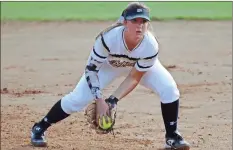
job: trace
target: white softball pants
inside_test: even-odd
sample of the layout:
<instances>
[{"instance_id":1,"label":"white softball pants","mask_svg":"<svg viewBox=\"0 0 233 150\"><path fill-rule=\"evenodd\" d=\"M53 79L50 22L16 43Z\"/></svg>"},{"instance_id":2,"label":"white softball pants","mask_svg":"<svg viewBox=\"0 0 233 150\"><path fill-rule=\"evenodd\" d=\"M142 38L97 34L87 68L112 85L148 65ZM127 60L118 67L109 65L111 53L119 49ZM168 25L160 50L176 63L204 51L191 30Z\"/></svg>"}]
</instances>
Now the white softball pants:
<instances>
[{"instance_id":1,"label":"white softball pants","mask_svg":"<svg viewBox=\"0 0 233 150\"><path fill-rule=\"evenodd\" d=\"M140 85L152 90L154 93L158 94L160 98L162 103L170 103L175 101L179 98L180 94L178 89L176 83L171 75L161 64L159 60L157 60L154 65L150 70L145 73L140 82ZM85 75L83 75L73 91L63 97L61 101L61 106L64 112L68 114L79 111L83 110L85 106L86 106L91 102L93 101L94 97L93 97L89 87L86 80ZM128 75L130 70L123 68L115 68L106 63L99 69L98 75L100 84L100 88L103 89L109 85L112 81L118 77L122 76L126 76Z\"/></svg>"}]
</instances>

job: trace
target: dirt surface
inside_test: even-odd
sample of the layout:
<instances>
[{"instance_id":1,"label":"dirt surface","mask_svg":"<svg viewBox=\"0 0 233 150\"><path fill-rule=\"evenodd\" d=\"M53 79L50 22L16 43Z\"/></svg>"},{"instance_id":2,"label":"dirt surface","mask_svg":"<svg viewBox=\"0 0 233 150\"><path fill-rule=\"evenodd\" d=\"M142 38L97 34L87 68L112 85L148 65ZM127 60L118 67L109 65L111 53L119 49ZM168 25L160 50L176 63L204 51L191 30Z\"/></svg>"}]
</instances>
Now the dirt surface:
<instances>
[{"instance_id":1,"label":"dirt surface","mask_svg":"<svg viewBox=\"0 0 233 150\"><path fill-rule=\"evenodd\" d=\"M112 22L99 23L71 22L51 22L37 23L7 22L2 24L1 35L1 150L29 150L33 149L64 150L84 150L97 149L102 150L107 149L122 150L161 149L164 144L164 128L160 108L160 101L158 96L143 87L139 86L119 104L115 134L115 138L111 135L98 135L88 128L82 111L51 127L46 134L49 146L45 148L33 148L30 144L30 131L33 124L44 116L57 100L66 94L72 91L82 75L87 59L93 44L95 35L102 29ZM179 119L179 129L185 138L192 146L191 150L230 150L232 146L232 71L232 23L227 21L218 22L214 21L174 21L170 22L153 22L154 31L159 39L160 47L160 60L169 70L178 84L181 94L181 99ZM103 93L107 96L116 89L122 79L121 77L105 89Z\"/></svg>"}]
</instances>

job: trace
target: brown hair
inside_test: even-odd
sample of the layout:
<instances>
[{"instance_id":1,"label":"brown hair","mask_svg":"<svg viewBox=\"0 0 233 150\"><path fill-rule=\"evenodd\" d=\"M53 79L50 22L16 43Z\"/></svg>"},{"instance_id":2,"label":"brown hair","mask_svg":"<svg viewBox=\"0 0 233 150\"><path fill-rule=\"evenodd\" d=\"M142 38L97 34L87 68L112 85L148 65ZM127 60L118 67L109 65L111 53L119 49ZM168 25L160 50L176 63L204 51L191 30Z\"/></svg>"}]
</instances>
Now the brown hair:
<instances>
[{"instance_id":1,"label":"brown hair","mask_svg":"<svg viewBox=\"0 0 233 150\"><path fill-rule=\"evenodd\" d=\"M142 3L138 2L131 2L131 4L130 2L124 11L123 11L121 16L124 17L124 12L128 10L128 9L139 8L143 8L147 10L148 10L148 12L150 11L149 7L148 7ZM121 22L119 21L118 21L116 22L110 26L101 31L96 38L97 39L100 35L105 33L117 27L125 25ZM153 30L153 29L150 23L149 24L149 30Z\"/></svg>"}]
</instances>

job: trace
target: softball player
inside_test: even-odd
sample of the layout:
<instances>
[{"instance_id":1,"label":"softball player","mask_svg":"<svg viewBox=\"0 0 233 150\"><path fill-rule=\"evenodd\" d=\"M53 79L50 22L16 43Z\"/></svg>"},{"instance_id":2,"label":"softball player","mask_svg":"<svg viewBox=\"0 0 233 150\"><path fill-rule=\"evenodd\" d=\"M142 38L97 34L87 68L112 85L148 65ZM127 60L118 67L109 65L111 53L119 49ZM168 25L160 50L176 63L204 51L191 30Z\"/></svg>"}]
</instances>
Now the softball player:
<instances>
[{"instance_id":1,"label":"softball player","mask_svg":"<svg viewBox=\"0 0 233 150\"><path fill-rule=\"evenodd\" d=\"M96 37L96 40L90 55L88 59L85 71L79 82L73 91L65 96L54 105L48 113L41 121L34 124L31 134L31 143L35 146L46 146L47 143L44 136L44 132L53 124L66 118L71 114L82 110L91 102L95 100L97 104L97 113L100 116L106 115L107 111L109 107L103 98L102 90L118 77L125 76L126 78L109 98L116 101L120 100L128 94L139 84L140 84L152 90L160 96L161 102L161 109L166 131L165 140L165 144L166 148L188 150L190 146L182 137L178 132L177 128L177 124L179 104L179 91L173 78L169 72L163 67L158 59L158 44L155 37L153 35L148 29L150 20L149 15L149 8L140 3L131 3L123 12L120 20L115 24L104 30Z\"/></svg>"}]
</instances>

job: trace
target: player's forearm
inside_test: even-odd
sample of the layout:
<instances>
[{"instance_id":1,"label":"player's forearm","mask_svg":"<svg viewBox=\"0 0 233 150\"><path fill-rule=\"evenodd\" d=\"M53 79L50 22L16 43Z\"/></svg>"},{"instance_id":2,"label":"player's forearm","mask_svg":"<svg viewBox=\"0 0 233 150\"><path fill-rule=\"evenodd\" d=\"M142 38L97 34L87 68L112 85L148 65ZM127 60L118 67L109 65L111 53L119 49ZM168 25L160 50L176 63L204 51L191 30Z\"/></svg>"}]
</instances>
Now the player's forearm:
<instances>
[{"instance_id":1,"label":"player's forearm","mask_svg":"<svg viewBox=\"0 0 233 150\"><path fill-rule=\"evenodd\" d=\"M120 100L121 99L127 95L138 85L139 81L135 79L131 76L128 76L121 84L117 89L112 95L116 97Z\"/></svg>"},{"instance_id":2,"label":"player's forearm","mask_svg":"<svg viewBox=\"0 0 233 150\"><path fill-rule=\"evenodd\" d=\"M102 93L100 89L100 85L99 80L97 75L97 71L89 70L88 65L85 72L85 74L87 82L92 94L93 95L95 100L103 98L102 97Z\"/></svg>"}]
</instances>

